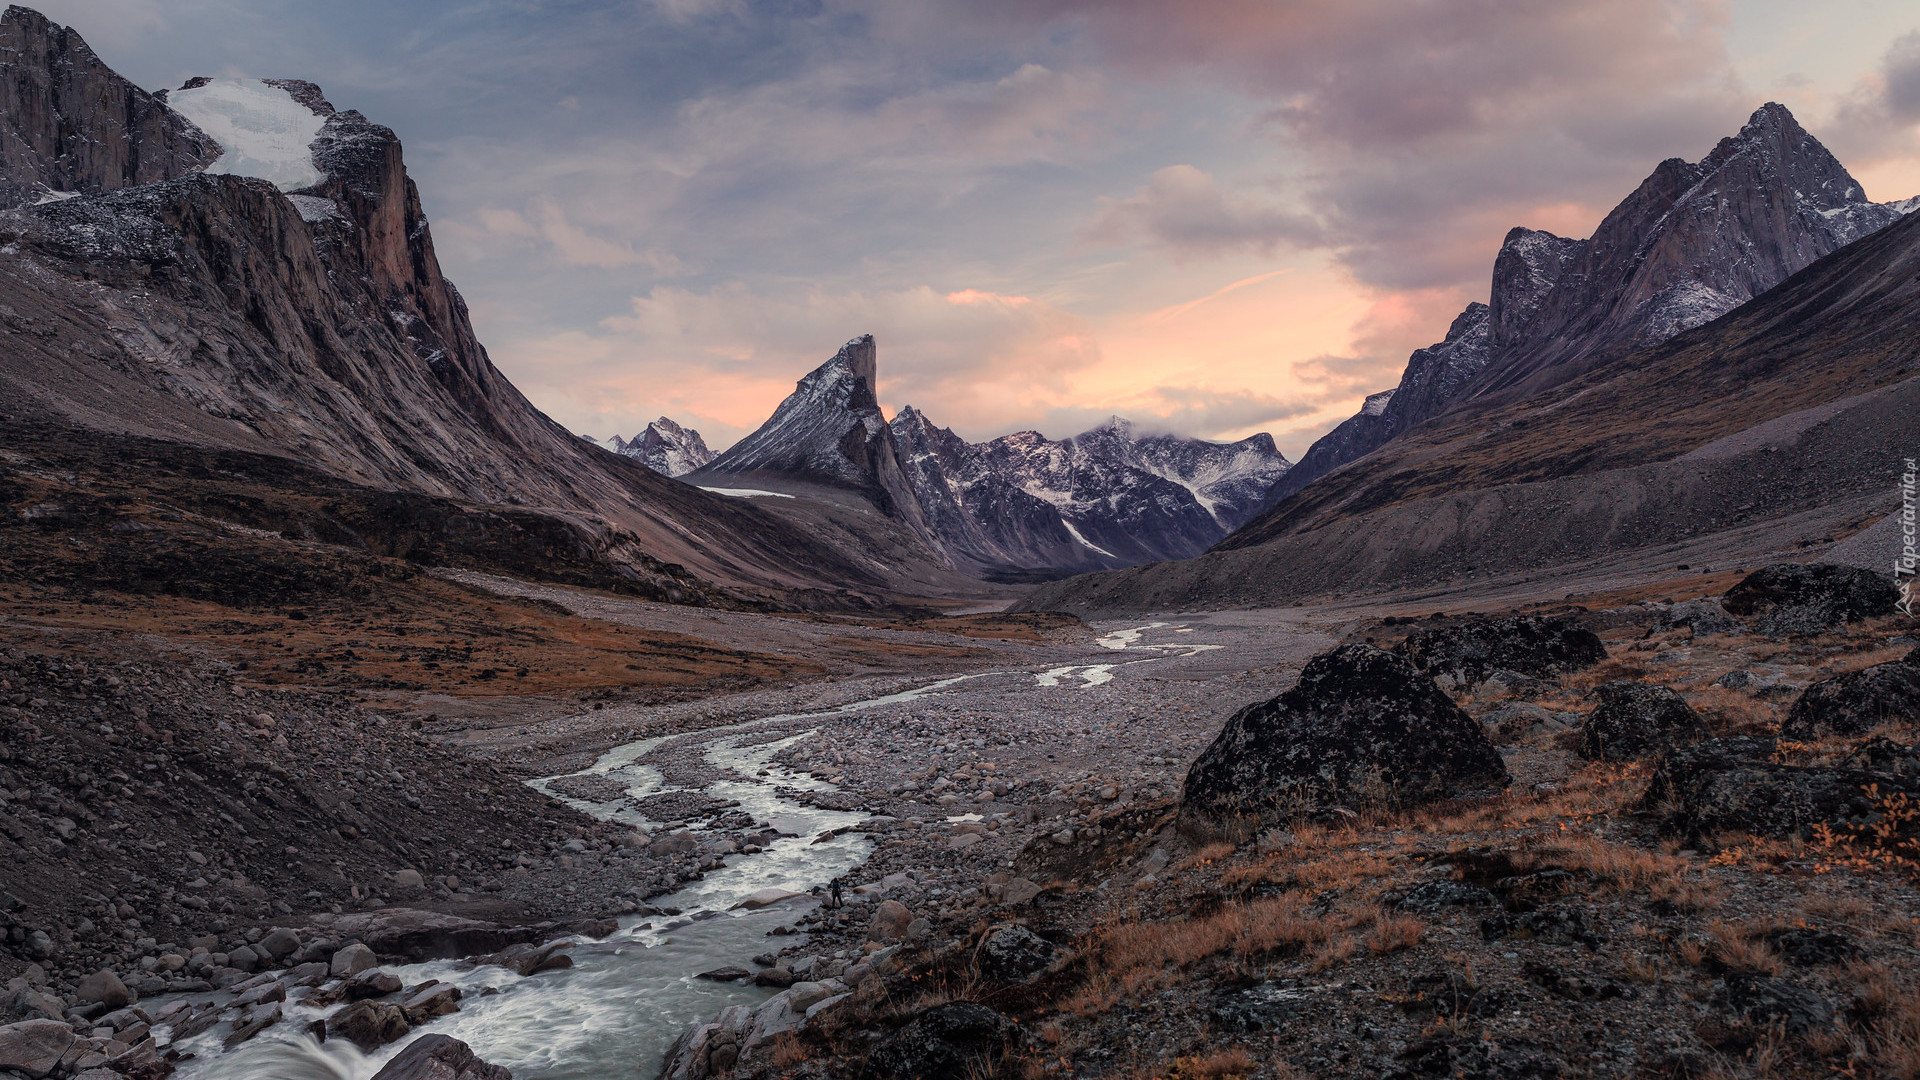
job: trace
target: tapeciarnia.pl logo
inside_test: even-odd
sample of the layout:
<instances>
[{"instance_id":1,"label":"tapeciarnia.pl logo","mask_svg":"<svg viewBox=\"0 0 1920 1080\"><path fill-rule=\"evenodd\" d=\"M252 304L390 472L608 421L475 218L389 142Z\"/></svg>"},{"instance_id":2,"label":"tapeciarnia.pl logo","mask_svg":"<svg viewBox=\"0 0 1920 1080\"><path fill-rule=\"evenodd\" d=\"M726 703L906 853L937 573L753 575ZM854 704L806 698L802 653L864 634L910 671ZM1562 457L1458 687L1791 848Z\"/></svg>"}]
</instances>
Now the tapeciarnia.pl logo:
<instances>
[{"instance_id":1,"label":"tapeciarnia.pl logo","mask_svg":"<svg viewBox=\"0 0 1920 1080\"><path fill-rule=\"evenodd\" d=\"M1916 563L1920 561L1920 552L1916 552L1916 472L1916 460L1904 458L1904 469L1900 478L1900 490L1902 505L1899 518L1902 532L1902 545L1900 554L1894 559L1894 578L1901 595L1898 608L1910 617L1914 616L1913 604L1915 597L1913 592Z\"/></svg>"}]
</instances>

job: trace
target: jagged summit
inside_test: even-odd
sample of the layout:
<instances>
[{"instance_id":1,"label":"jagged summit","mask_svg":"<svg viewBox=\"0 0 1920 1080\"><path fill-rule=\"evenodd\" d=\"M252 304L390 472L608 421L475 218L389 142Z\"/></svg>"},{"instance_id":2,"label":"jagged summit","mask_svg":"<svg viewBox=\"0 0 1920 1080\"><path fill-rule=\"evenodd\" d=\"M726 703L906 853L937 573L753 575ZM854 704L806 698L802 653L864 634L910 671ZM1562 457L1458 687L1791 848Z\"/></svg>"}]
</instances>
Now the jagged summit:
<instances>
[{"instance_id":1,"label":"jagged summit","mask_svg":"<svg viewBox=\"0 0 1920 1080\"><path fill-rule=\"evenodd\" d=\"M604 440L588 440L612 452L637 459L655 472L676 477L700 468L711 462L715 456L697 430L686 428L664 415L653 421L630 441L616 434Z\"/></svg>"},{"instance_id":2,"label":"jagged summit","mask_svg":"<svg viewBox=\"0 0 1920 1080\"><path fill-rule=\"evenodd\" d=\"M1663 162L1582 241L1520 227L1509 231L1494 262L1489 304L1468 306L1441 342L1414 353L1390 401L1376 408L1374 400L1315 444L1269 495L1270 506L1461 402L1496 395L1525 394L1718 318L1833 251L1885 227L1920 205L1920 198L1885 204L1870 203L1858 182L1781 104L1767 103L1697 163L1674 157Z\"/></svg>"},{"instance_id":3,"label":"jagged summit","mask_svg":"<svg viewBox=\"0 0 1920 1080\"><path fill-rule=\"evenodd\" d=\"M877 347L871 334L852 338L831 358L806 375L763 425L711 461L705 471L715 473L781 472L828 482L865 487L878 484L890 449L878 445L887 426L876 399Z\"/></svg>"}]
</instances>

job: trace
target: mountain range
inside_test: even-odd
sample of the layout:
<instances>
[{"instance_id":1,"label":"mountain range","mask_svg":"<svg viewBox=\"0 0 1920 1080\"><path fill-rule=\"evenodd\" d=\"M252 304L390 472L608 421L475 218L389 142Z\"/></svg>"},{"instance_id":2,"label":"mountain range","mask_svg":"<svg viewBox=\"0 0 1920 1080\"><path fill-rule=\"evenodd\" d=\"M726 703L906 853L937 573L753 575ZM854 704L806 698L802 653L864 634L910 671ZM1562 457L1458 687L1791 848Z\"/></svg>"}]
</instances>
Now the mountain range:
<instances>
[{"instance_id":1,"label":"mountain range","mask_svg":"<svg viewBox=\"0 0 1920 1080\"><path fill-rule=\"evenodd\" d=\"M651 422L630 441L616 434L604 440L589 440L612 452L637 459L655 472L668 476L679 476L704 466L715 457L698 430L685 428L669 418L662 417Z\"/></svg>"},{"instance_id":2,"label":"mountain range","mask_svg":"<svg viewBox=\"0 0 1920 1080\"><path fill-rule=\"evenodd\" d=\"M1894 465L1913 454L1920 383L1920 201L1868 203L1856 181L1779 105L1768 105L1699 164L1666 161L1583 242L1516 229L1496 261L1491 305L1468 307L1441 344L1414 354L1402 383L1322 440L1278 486L1270 506L1202 557L1077 578L1041 588L1021 602L1031 608L1086 612L1291 603L1310 596L1396 591L1413 598L1449 583L1612 572L1643 576L1653 564L1723 565L1821 546L1849 536L1893 509Z\"/></svg>"},{"instance_id":3,"label":"mountain range","mask_svg":"<svg viewBox=\"0 0 1920 1080\"><path fill-rule=\"evenodd\" d=\"M836 355L803 378L763 425L684 479L716 489L743 486L801 496L822 486L857 493L900 524L951 570L996 581L1018 581L1195 555L1227 536L1251 515L1289 464L1265 433L1229 445L1165 434L1140 434L1119 417L1073 437L1053 441L1034 431L1017 432L982 443L970 443L908 404L889 421L876 403L877 347L871 334L848 341ZM798 504L768 505L776 513L803 512Z\"/></svg>"},{"instance_id":4,"label":"mountain range","mask_svg":"<svg viewBox=\"0 0 1920 1080\"><path fill-rule=\"evenodd\" d=\"M1268 497L1273 504L1446 410L1458 400L1538 389L1715 319L1776 285L1813 262L1920 207L1920 197L1889 204L1873 203L1839 161L1781 105L1770 103L1756 110L1738 133L1723 140L1699 162L1665 160L1582 241L1517 226L1509 232L1494 262L1489 304L1472 303L1456 318L1442 341L1412 354L1397 387L1369 397L1362 410L1315 443Z\"/></svg>"}]
</instances>

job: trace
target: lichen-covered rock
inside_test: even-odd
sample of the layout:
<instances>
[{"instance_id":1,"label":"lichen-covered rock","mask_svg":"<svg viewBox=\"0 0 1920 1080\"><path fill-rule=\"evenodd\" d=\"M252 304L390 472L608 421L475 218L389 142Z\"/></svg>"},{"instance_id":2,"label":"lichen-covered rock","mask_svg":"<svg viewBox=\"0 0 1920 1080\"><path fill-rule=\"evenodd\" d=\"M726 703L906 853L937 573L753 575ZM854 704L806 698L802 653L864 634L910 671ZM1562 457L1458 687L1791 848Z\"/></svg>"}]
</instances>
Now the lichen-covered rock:
<instances>
[{"instance_id":1,"label":"lichen-covered rock","mask_svg":"<svg viewBox=\"0 0 1920 1080\"><path fill-rule=\"evenodd\" d=\"M1759 1030L1782 1028L1788 1036L1797 1037L1833 1027L1834 1015L1831 1005L1817 993L1776 978L1736 974L1728 976L1722 988L1715 996L1717 1002L1737 1019Z\"/></svg>"},{"instance_id":2,"label":"lichen-covered rock","mask_svg":"<svg viewBox=\"0 0 1920 1080\"><path fill-rule=\"evenodd\" d=\"M1480 620L1414 632L1395 650L1429 676L1447 675L1464 686L1479 683L1496 671L1504 669L1535 678L1547 678L1590 667L1606 659L1606 648L1597 635L1565 619L1540 615Z\"/></svg>"},{"instance_id":3,"label":"lichen-covered rock","mask_svg":"<svg viewBox=\"0 0 1920 1080\"><path fill-rule=\"evenodd\" d=\"M37 1019L0 1027L0 1069L14 1070L34 1080L47 1076L56 1069L75 1040L74 1030L64 1021Z\"/></svg>"},{"instance_id":4,"label":"lichen-covered rock","mask_svg":"<svg viewBox=\"0 0 1920 1080\"><path fill-rule=\"evenodd\" d=\"M1778 636L1796 633L1818 633L1836 624L1893 613L1899 593L1886 576L1861 568L1841 565L1781 563L1767 566L1750 574L1723 595L1722 607L1737 615L1765 615L1761 631Z\"/></svg>"},{"instance_id":5,"label":"lichen-covered rock","mask_svg":"<svg viewBox=\"0 0 1920 1080\"><path fill-rule=\"evenodd\" d=\"M443 1034L427 1034L413 1041L374 1076L372 1080L512 1080L512 1073L506 1068L488 1063L478 1058L467 1043Z\"/></svg>"},{"instance_id":6,"label":"lichen-covered rock","mask_svg":"<svg viewBox=\"0 0 1920 1080\"><path fill-rule=\"evenodd\" d=\"M1880 810L1868 788L1874 788L1881 797L1899 793L1920 797L1920 779L1849 768L1785 765L1771 761L1778 743L1771 738L1738 737L1707 740L1669 752L1656 768L1644 800L1645 808L1669 814L1669 826L1690 836L1739 831L1765 837L1811 836L1821 823L1844 836L1879 819Z\"/></svg>"},{"instance_id":7,"label":"lichen-covered rock","mask_svg":"<svg viewBox=\"0 0 1920 1080\"><path fill-rule=\"evenodd\" d=\"M1602 685L1597 691L1603 703L1589 715L1581 732L1579 750L1582 757L1598 761L1630 761L1674 746L1697 741L1708 734L1705 724L1681 696L1671 688L1622 679Z\"/></svg>"},{"instance_id":8,"label":"lichen-covered rock","mask_svg":"<svg viewBox=\"0 0 1920 1080\"><path fill-rule=\"evenodd\" d=\"M869 1056L864 1076L870 1080L899 1080L906 1077L921 1080L964 1080L985 1073L1019 1035L1016 1023L983 1005L961 1001L931 1007L881 1042Z\"/></svg>"},{"instance_id":9,"label":"lichen-covered rock","mask_svg":"<svg viewBox=\"0 0 1920 1080\"><path fill-rule=\"evenodd\" d=\"M1808 738L1827 735L1863 735L1883 723L1920 721L1920 664L1913 664L1910 657L1838 676L1810 685L1794 703L1782 727L1782 734L1790 738Z\"/></svg>"},{"instance_id":10,"label":"lichen-covered rock","mask_svg":"<svg viewBox=\"0 0 1920 1080\"><path fill-rule=\"evenodd\" d=\"M1186 781L1183 811L1216 823L1247 822L1274 824L1294 818L1320 816L1364 805L1405 806L1504 786L1509 778L1501 758L1483 728L1405 659L1368 645L1346 645L1310 660L1296 685L1278 697L1242 708L1192 767Z\"/></svg>"},{"instance_id":11,"label":"lichen-covered rock","mask_svg":"<svg viewBox=\"0 0 1920 1080\"><path fill-rule=\"evenodd\" d=\"M981 970L990 977L1007 982L1028 981L1051 965L1057 952L1053 944L1024 927L1010 926L996 932L987 939L980 950L979 963Z\"/></svg>"}]
</instances>

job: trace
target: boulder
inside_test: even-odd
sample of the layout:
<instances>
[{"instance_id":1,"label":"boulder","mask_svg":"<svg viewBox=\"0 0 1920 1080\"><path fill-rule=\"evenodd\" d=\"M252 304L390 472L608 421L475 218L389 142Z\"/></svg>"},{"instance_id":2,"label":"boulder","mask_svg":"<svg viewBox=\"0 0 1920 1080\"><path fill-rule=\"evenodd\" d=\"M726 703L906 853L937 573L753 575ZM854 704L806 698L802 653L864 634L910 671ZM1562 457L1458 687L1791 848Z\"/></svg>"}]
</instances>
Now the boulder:
<instances>
[{"instance_id":1,"label":"boulder","mask_svg":"<svg viewBox=\"0 0 1920 1080\"><path fill-rule=\"evenodd\" d=\"M285 928L275 928L265 935L255 947L256 951L263 951L275 961L282 960L296 952L300 946L298 934L293 930Z\"/></svg>"},{"instance_id":2,"label":"boulder","mask_svg":"<svg viewBox=\"0 0 1920 1080\"><path fill-rule=\"evenodd\" d=\"M223 1048L229 1050L251 1039L267 1028L279 1022L283 1017L283 1009L279 1000L254 1005L248 1008L235 1020L233 1030L223 1041Z\"/></svg>"},{"instance_id":3,"label":"boulder","mask_svg":"<svg viewBox=\"0 0 1920 1080\"><path fill-rule=\"evenodd\" d=\"M79 981L74 991L74 999L81 1004L101 1004L108 1010L117 1010L129 1005L132 999L125 984L115 972L109 969L103 969Z\"/></svg>"},{"instance_id":4,"label":"boulder","mask_svg":"<svg viewBox=\"0 0 1920 1080\"><path fill-rule=\"evenodd\" d=\"M352 976L377 966L379 961L373 950L364 944L357 942L336 951L330 960L330 974L336 977Z\"/></svg>"},{"instance_id":5,"label":"boulder","mask_svg":"<svg viewBox=\"0 0 1920 1080\"><path fill-rule=\"evenodd\" d=\"M379 968L373 968L358 973L346 980L339 990L347 1001L356 1001L386 996L402 990L402 981L398 976Z\"/></svg>"},{"instance_id":6,"label":"boulder","mask_svg":"<svg viewBox=\"0 0 1920 1080\"><path fill-rule=\"evenodd\" d=\"M1716 597L1672 604L1667 613L1668 626L1688 626L1696 639L1730 631L1736 628L1736 624Z\"/></svg>"},{"instance_id":7,"label":"boulder","mask_svg":"<svg viewBox=\"0 0 1920 1080\"><path fill-rule=\"evenodd\" d=\"M402 1009L398 1005L369 1001L363 1001L348 1006L327 1019L326 1033L329 1039L345 1039L369 1053L381 1046L405 1036L412 1028Z\"/></svg>"},{"instance_id":8,"label":"boulder","mask_svg":"<svg viewBox=\"0 0 1920 1080\"><path fill-rule=\"evenodd\" d=\"M1876 787L1882 796L1900 793L1920 798L1920 779L1857 769L1784 765L1771 760L1778 743L1769 738L1739 737L1708 740L1667 752L1654 771L1643 804L1646 809L1669 814L1668 828L1693 836L1725 832L1744 832L1766 837L1812 837L1817 826L1823 824L1844 836L1879 819L1879 810L1866 789Z\"/></svg>"},{"instance_id":9,"label":"boulder","mask_svg":"<svg viewBox=\"0 0 1920 1080\"><path fill-rule=\"evenodd\" d=\"M423 889L425 884L423 875L417 869L407 868L394 873L391 878L394 889L412 892L416 892Z\"/></svg>"},{"instance_id":10,"label":"boulder","mask_svg":"<svg viewBox=\"0 0 1920 1080\"><path fill-rule=\"evenodd\" d=\"M1884 722L1920 723L1920 664L1911 663L1912 656L1823 680L1808 687L1793 704L1781 729L1784 736L1801 740L1827 735L1857 736L1865 734Z\"/></svg>"},{"instance_id":11,"label":"boulder","mask_svg":"<svg viewBox=\"0 0 1920 1080\"><path fill-rule=\"evenodd\" d=\"M1730 974L1716 996L1717 1002L1737 1019L1758 1030L1781 1028L1789 1037L1798 1038L1833 1027L1835 1017L1831 1005L1817 993L1774 977Z\"/></svg>"},{"instance_id":12,"label":"boulder","mask_svg":"<svg viewBox=\"0 0 1920 1080\"><path fill-rule=\"evenodd\" d=\"M779 888L769 888L756 891L733 905L733 909L757 910L788 899L805 895L806 894Z\"/></svg>"},{"instance_id":13,"label":"boulder","mask_svg":"<svg viewBox=\"0 0 1920 1080\"><path fill-rule=\"evenodd\" d=\"M1629 680L1606 683L1596 690L1602 704L1589 715L1580 734L1579 753L1588 760L1623 762L1706 738L1708 732L1702 720L1677 692L1666 687Z\"/></svg>"},{"instance_id":14,"label":"boulder","mask_svg":"<svg viewBox=\"0 0 1920 1080\"><path fill-rule=\"evenodd\" d=\"M229 953L227 966L245 973L251 973L259 967L263 958L253 947L244 945Z\"/></svg>"},{"instance_id":15,"label":"boulder","mask_svg":"<svg viewBox=\"0 0 1920 1080\"><path fill-rule=\"evenodd\" d=\"M535 927L507 927L448 914L405 908L386 908L371 912L344 916L335 920L328 929L344 939L355 938L379 954L404 956L415 961L469 956L500 951L511 945L529 942L542 934Z\"/></svg>"},{"instance_id":16,"label":"boulder","mask_svg":"<svg viewBox=\"0 0 1920 1080\"><path fill-rule=\"evenodd\" d=\"M55 1070L76 1039L73 1029L63 1021L35 1019L0 1027L0 1069L11 1069L24 1074L31 1080L41 1080Z\"/></svg>"},{"instance_id":17,"label":"boulder","mask_svg":"<svg viewBox=\"0 0 1920 1080\"><path fill-rule=\"evenodd\" d=\"M512 1080L512 1073L506 1068L488 1063L478 1058L467 1043L443 1034L427 1034L413 1041L373 1076L372 1080Z\"/></svg>"},{"instance_id":18,"label":"boulder","mask_svg":"<svg viewBox=\"0 0 1920 1080\"><path fill-rule=\"evenodd\" d=\"M1767 566L1747 576L1724 595L1721 606L1737 615L1766 615L1763 633L1816 633L1838 623L1892 614L1900 595L1887 576L1865 569L1843 565L1782 563Z\"/></svg>"},{"instance_id":19,"label":"boulder","mask_svg":"<svg viewBox=\"0 0 1920 1080\"><path fill-rule=\"evenodd\" d=\"M514 971L525 978L541 972L571 968L575 961L563 951L571 947L571 942L556 941L542 946L528 943L511 946L498 953L472 958L473 964L500 966Z\"/></svg>"},{"instance_id":20,"label":"boulder","mask_svg":"<svg viewBox=\"0 0 1920 1080\"><path fill-rule=\"evenodd\" d=\"M1052 964L1057 953L1053 944L1024 927L1010 926L993 933L983 944L978 955L978 962L982 972L992 978L1011 983L1029 981Z\"/></svg>"},{"instance_id":21,"label":"boulder","mask_svg":"<svg viewBox=\"0 0 1920 1080\"><path fill-rule=\"evenodd\" d=\"M1509 774L1485 730L1407 660L1368 645L1346 645L1308 661L1296 686L1279 696L1241 709L1191 768L1186 780L1183 812L1219 823L1277 824L1297 817L1322 817L1363 805L1404 806L1505 786Z\"/></svg>"},{"instance_id":22,"label":"boulder","mask_svg":"<svg viewBox=\"0 0 1920 1080\"><path fill-rule=\"evenodd\" d=\"M878 941L901 940L907 936L913 920L910 910L903 904L894 900L884 900L877 907L870 921L868 935L870 939Z\"/></svg>"},{"instance_id":23,"label":"boulder","mask_svg":"<svg viewBox=\"0 0 1920 1080\"><path fill-rule=\"evenodd\" d=\"M1598 636L1566 619L1540 615L1480 620L1416 631L1395 648L1397 653L1431 677L1446 675L1461 685L1475 685L1501 669L1532 678L1547 678L1590 667L1606 659L1606 649Z\"/></svg>"},{"instance_id":24,"label":"boulder","mask_svg":"<svg viewBox=\"0 0 1920 1080\"><path fill-rule=\"evenodd\" d=\"M459 1011L458 1003L463 997L462 991L455 985L430 981L410 991L401 1006L407 1020L414 1026L420 1026L435 1018Z\"/></svg>"},{"instance_id":25,"label":"boulder","mask_svg":"<svg viewBox=\"0 0 1920 1080\"><path fill-rule=\"evenodd\" d=\"M806 1010L815 1004L835 995L833 989L821 982L802 981L794 983L787 993L789 1005L794 1011L804 1014Z\"/></svg>"},{"instance_id":26,"label":"boulder","mask_svg":"<svg viewBox=\"0 0 1920 1080\"><path fill-rule=\"evenodd\" d=\"M1016 1023L989 1008L972 1002L958 1001L931 1007L879 1043L868 1056L863 1076L871 1080L913 1077L919 1080L965 1080L988 1072L1020 1034Z\"/></svg>"}]
</instances>

